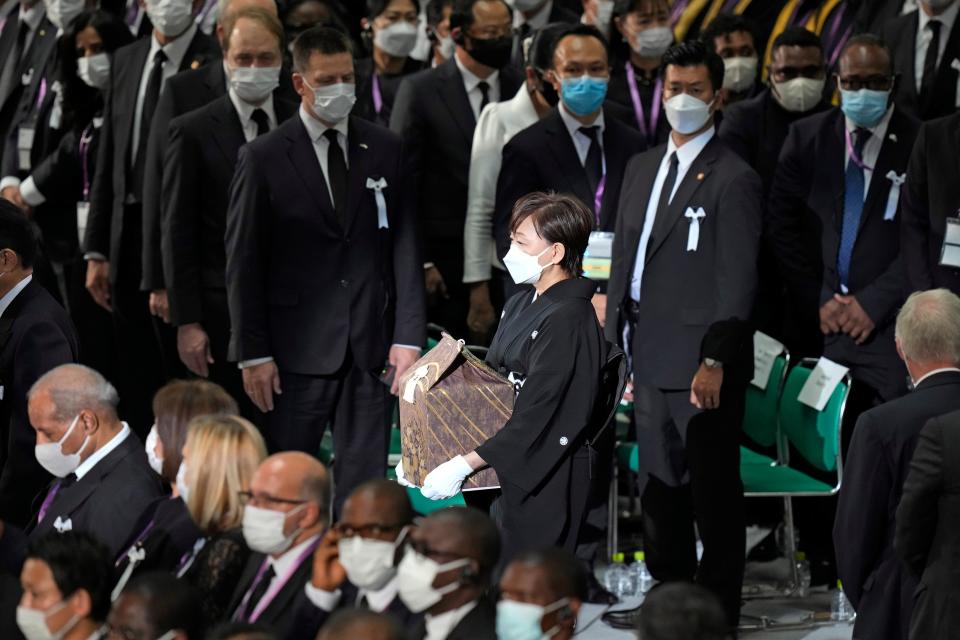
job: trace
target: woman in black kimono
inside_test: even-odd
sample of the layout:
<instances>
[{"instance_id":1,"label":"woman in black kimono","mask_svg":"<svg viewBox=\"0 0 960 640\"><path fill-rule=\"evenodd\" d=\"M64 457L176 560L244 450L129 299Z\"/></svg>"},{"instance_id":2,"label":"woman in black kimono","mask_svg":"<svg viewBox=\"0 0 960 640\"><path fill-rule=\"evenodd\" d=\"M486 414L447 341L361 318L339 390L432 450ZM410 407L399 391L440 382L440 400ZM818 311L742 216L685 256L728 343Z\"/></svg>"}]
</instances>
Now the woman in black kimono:
<instances>
[{"instance_id":1,"label":"woman in black kimono","mask_svg":"<svg viewBox=\"0 0 960 640\"><path fill-rule=\"evenodd\" d=\"M465 477L486 465L494 468L501 483L503 562L525 550L555 545L574 552L587 511L590 478L586 442L590 436L590 419L597 398L606 349L605 342L591 299L597 285L579 274L593 224L593 214L579 200L570 196L533 193L516 202L511 222L511 249L503 260L516 284L531 284L534 288L517 294L508 301L486 361L515 384L517 395L512 416L503 429L480 446L437 467L424 480L422 491L426 497L438 499L456 495Z\"/></svg>"}]
</instances>

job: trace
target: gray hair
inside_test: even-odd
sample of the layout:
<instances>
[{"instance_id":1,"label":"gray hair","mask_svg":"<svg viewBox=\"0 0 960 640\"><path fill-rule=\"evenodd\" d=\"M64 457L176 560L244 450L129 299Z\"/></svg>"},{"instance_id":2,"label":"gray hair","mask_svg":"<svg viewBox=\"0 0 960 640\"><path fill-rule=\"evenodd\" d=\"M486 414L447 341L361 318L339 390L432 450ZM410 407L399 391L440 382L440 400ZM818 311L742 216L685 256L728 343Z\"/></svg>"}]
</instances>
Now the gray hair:
<instances>
[{"instance_id":1,"label":"gray hair","mask_svg":"<svg viewBox=\"0 0 960 640\"><path fill-rule=\"evenodd\" d=\"M916 363L934 363L941 362L960 363L960 298L945 288L911 293L896 317L895 334L900 344L900 348L906 358Z\"/></svg>"},{"instance_id":2,"label":"gray hair","mask_svg":"<svg viewBox=\"0 0 960 640\"><path fill-rule=\"evenodd\" d=\"M37 394L44 391L49 393L55 407L55 416L58 420L65 421L74 419L83 409L115 416L119 400L119 396L114 386L95 370L80 364L65 364L51 370L39 378L32 386L27 395L29 402Z\"/></svg>"}]
</instances>

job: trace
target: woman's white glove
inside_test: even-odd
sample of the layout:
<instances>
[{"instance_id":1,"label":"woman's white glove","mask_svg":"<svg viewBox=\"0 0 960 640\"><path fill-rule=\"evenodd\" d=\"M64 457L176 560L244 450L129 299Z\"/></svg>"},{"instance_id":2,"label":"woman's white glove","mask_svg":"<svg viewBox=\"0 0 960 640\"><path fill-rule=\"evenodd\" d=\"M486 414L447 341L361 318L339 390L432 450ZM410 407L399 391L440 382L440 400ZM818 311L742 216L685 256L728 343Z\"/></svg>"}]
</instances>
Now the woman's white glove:
<instances>
[{"instance_id":1,"label":"woman's white glove","mask_svg":"<svg viewBox=\"0 0 960 640\"><path fill-rule=\"evenodd\" d=\"M406 479L404 475L403 464L402 460L396 465L395 470L397 481L401 486L410 487L416 487Z\"/></svg>"},{"instance_id":2,"label":"woman's white glove","mask_svg":"<svg viewBox=\"0 0 960 640\"><path fill-rule=\"evenodd\" d=\"M458 494L465 479L472 473L473 469L463 456L458 455L452 459L438 466L429 473L424 480L421 492L424 497L433 500L448 499Z\"/></svg>"}]
</instances>

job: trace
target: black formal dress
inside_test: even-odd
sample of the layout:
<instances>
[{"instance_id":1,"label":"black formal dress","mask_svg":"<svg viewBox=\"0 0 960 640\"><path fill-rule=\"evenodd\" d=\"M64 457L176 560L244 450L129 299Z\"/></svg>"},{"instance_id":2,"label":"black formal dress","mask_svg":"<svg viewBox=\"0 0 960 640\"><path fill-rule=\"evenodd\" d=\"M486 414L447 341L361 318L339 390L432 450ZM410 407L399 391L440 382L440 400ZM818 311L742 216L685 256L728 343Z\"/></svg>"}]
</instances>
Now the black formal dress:
<instances>
[{"instance_id":1,"label":"black formal dress","mask_svg":"<svg viewBox=\"0 0 960 640\"><path fill-rule=\"evenodd\" d=\"M207 537L202 547L185 561L178 570L179 577L194 586L201 595L200 607L209 628L219 622L229 618L234 591L244 572L251 554L243 536L242 529L238 528Z\"/></svg>"},{"instance_id":2,"label":"black formal dress","mask_svg":"<svg viewBox=\"0 0 960 640\"><path fill-rule=\"evenodd\" d=\"M355 62L356 90L356 102L352 111L352 115L385 127L389 126L393 105L400 85L407 76L427 68L425 63L409 57L405 59L404 65L399 74L383 75L375 71L373 57L360 59Z\"/></svg>"},{"instance_id":3,"label":"black formal dress","mask_svg":"<svg viewBox=\"0 0 960 640\"><path fill-rule=\"evenodd\" d=\"M172 572L176 570L184 557L192 551L197 540L203 535L194 522L183 500L178 497L162 496L147 506L131 530L133 534L121 547L121 551L117 556L115 562L115 576L118 581L128 572L127 582L140 573L155 571ZM127 571L132 562L134 566Z\"/></svg>"},{"instance_id":4,"label":"black formal dress","mask_svg":"<svg viewBox=\"0 0 960 640\"><path fill-rule=\"evenodd\" d=\"M644 139L646 148L666 143L670 133L670 127L664 112L662 102L662 88L663 76L658 72L654 78L647 78L642 71L631 68L637 101L630 87L630 73L625 66L631 63L617 61L612 70L607 93L607 100L629 110L630 116L628 123L640 132Z\"/></svg>"}]
</instances>

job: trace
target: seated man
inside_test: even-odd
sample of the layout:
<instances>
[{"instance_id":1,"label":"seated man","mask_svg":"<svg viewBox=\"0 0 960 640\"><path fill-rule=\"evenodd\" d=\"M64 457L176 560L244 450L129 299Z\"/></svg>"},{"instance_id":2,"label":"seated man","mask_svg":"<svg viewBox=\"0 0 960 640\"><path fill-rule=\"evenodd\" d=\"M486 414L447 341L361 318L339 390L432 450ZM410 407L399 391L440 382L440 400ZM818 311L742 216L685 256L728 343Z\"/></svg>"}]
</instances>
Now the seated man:
<instances>
[{"instance_id":1,"label":"seated man","mask_svg":"<svg viewBox=\"0 0 960 640\"><path fill-rule=\"evenodd\" d=\"M698 585L680 582L658 584L646 597L642 605L640 621L638 625L639 636L644 640L727 640L734 637L729 630L726 616L719 600L712 592Z\"/></svg>"},{"instance_id":2,"label":"seated man","mask_svg":"<svg viewBox=\"0 0 960 640\"><path fill-rule=\"evenodd\" d=\"M33 542L30 546L20 578L23 592L16 615L17 625L27 640L38 638L58 638L64 640L97 640L105 637L102 628L110 608L111 557L105 547L88 534L79 532L68 532L61 534L51 533Z\"/></svg>"},{"instance_id":3,"label":"seated man","mask_svg":"<svg viewBox=\"0 0 960 640\"><path fill-rule=\"evenodd\" d=\"M202 640L204 636L202 611L197 605L200 595L194 587L170 574L162 572L154 572L137 576L124 589L114 603L108 618L108 632L110 638L161 638L173 640Z\"/></svg>"},{"instance_id":4,"label":"seated man","mask_svg":"<svg viewBox=\"0 0 960 640\"><path fill-rule=\"evenodd\" d=\"M570 640L574 635L577 619L582 603L587 598L587 579L581 564L566 551L556 548L548 548L541 551L525 552L513 560L507 567L499 583L501 599L497 606L497 638L517 638L550 637L556 640Z\"/></svg>"},{"instance_id":5,"label":"seated man","mask_svg":"<svg viewBox=\"0 0 960 640\"><path fill-rule=\"evenodd\" d=\"M404 635L402 629L394 618L385 614L363 609L347 609L336 612L317 636L317 640L349 640L360 638L367 640L404 640Z\"/></svg>"}]
</instances>

